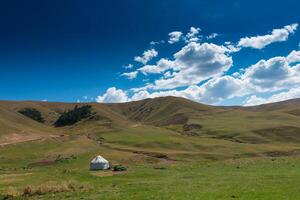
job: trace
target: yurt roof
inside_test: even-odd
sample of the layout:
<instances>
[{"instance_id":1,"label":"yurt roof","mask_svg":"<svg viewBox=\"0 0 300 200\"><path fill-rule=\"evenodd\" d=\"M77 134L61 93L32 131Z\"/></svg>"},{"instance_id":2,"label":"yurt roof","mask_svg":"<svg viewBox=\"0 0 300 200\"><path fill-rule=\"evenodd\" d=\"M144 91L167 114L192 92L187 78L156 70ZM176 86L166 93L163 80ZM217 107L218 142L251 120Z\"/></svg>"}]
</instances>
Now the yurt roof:
<instances>
[{"instance_id":1,"label":"yurt roof","mask_svg":"<svg viewBox=\"0 0 300 200\"><path fill-rule=\"evenodd\" d=\"M108 161L104 158L101 156L99 155L95 157L91 162L92 163L108 163Z\"/></svg>"}]
</instances>

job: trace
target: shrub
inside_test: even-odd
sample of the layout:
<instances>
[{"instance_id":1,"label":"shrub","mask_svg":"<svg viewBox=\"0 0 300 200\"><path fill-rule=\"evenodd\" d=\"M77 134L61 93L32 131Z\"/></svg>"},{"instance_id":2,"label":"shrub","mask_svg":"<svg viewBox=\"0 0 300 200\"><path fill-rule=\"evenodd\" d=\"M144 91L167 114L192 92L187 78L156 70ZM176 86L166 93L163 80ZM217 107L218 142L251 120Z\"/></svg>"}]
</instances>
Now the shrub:
<instances>
[{"instance_id":1,"label":"shrub","mask_svg":"<svg viewBox=\"0 0 300 200\"><path fill-rule=\"evenodd\" d=\"M72 110L67 111L62 114L61 115L54 124L57 127L65 126L68 125L72 125L78 122L83 119L90 117L92 114L91 110L91 106L90 105L86 105L81 107L75 106L76 107Z\"/></svg>"},{"instance_id":2,"label":"shrub","mask_svg":"<svg viewBox=\"0 0 300 200\"><path fill-rule=\"evenodd\" d=\"M42 116L40 112L37 110L33 108L24 108L23 110L19 110L18 112L25 116L30 118L38 122L43 123L45 121Z\"/></svg>"},{"instance_id":3,"label":"shrub","mask_svg":"<svg viewBox=\"0 0 300 200\"><path fill-rule=\"evenodd\" d=\"M127 167L121 165L117 165L113 167L113 171L127 171Z\"/></svg>"}]
</instances>

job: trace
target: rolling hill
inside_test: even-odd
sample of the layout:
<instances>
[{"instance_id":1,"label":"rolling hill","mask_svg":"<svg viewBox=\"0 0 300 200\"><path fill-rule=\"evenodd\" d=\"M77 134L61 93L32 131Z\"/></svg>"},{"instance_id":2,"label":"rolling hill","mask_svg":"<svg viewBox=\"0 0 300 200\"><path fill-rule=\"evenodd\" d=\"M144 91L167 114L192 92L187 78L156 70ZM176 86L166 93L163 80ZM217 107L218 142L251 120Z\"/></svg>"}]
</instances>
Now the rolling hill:
<instances>
[{"instance_id":1,"label":"rolling hill","mask_svg":"<svg viewBox=\"0 0 300 200\"><path fill-rule=\"evenodd\" d=\"M111 104L89 103L69 103L22 101L0 101L0 191L7 193L9 186L13 186L17 197L28 183L35 185L50 181L73 180L90 184L95 188L87 195L92 198L98 198L108 194L111 189L116 195L106 199L117 199L125 194L133 198L135 194L140 194L143 199L145 194L133 191L126 181L132 182L136 189L149 184L144 181L149 180L153 186L161 187L168 180L176 182L181 173L188 177L199 177L184 186L185 190L180 192L188 193L190 184L198 185L197 180L202 179L197 173L209 172L211 176L208 180L215 180L218 175L206 167L211 166L223 173L222 176L233 181L226 183L235 188L236 181L243 181L239 178L236 179L229 175L226 166L249 166L250 171L254 169L261 172L261 177L270 171L264 166L273 166L273 159L290 158L293 165L300 165L297 160L291 159L300 155L300 118L299 111L300 103L299 99L251 107L228 107L203 105L186 99L174 97L163 97L132 102ZM128 174L117 176L105 172L93 173L88 170L89 161L97 154L104 156L113 164L121 164L130 167ZM91 105L90 114L83 117L74 124L58 127L54 125L57 120L62 114L85 105ZM27 109L33 114L40 113L43 120L40 122L19 112ZM74 198L86 197L87 193L83 192L75 193L69 191L67 194ZM161 195L155 192L161 191L156 187L152 189L158 200ZM195 199L202 195L207 199L216 199L207 195L200 193ZM223 188L220 195L224 194L229 195L227 189ZM45 199L54 198L52 194L45 194ZM63 197L64 193L56 195L58 200ZM127 185L112 186L117 182ZM285 172L291 173L291 169L287 167ZM251 177L251 172L242 171ZM166 192L174 189L165 187ZM255 182L248 180L252 187ZM285 160L279 166L285 166ZM249 191L242 187L240 191ZM96 193L99 189L103 194ZM165 168L169 170L155 170ZM253 199L251 194L248 199ZM210 187L204 186L210 191Z\"/></svg>"},{"instance_id":2,"label":"rolling hill","mask_svg":"<svg viewBox=\"0 0 300 200\"><path fill-rule=\"evenodd\" d=\"M116 130L125 130L137 126L153 126L172 131L185 135L220 139L248 143L285 142L296 142L300 141L300 109L300 100L298 99L282 102L250 107L219 107L200 104L186 99L175 97L163 97L157 98L125 103L106 104L92 103L87 104L65 103L55 103L26 101L22 102L14 101L0 101L0 143L3 138L7 139L13 134L14 136L21 135L28 140L31 134L32 138L54 137L65 133L72 134L86 133L94 134ZM64 111L73 109L77 105L92 105L93 117L83 120L71 126L67 126L62 128L56 128L53 124ZM23 115L18 111L30 108L39 111L45 122L41 123ZM22 141L18 136L18 142Z\"/></svg>"}]
</instances>

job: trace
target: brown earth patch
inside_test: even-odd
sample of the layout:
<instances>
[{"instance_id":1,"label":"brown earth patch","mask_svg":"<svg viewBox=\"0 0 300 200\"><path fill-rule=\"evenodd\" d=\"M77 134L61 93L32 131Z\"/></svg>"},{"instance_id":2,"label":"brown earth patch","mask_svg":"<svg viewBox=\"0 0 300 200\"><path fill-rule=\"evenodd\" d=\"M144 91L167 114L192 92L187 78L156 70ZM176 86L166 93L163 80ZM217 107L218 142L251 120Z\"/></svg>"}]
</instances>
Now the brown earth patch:
<instances>
[{"instance_id":1,"label":"brown earth patch","mask_svg":"<svg viewBox=\"0 0 300 200\"><path fill-rule=\"evenodd\" d=\"M295 149L297 150L287 151L273 151L262 153L266 156L271 157L276 157L291 156L299 156L300 154L300 149Z\"/></svg>"},{"instance_id":2,"label":"brown earth patch","mask_svg":"<svg viewBox=\"0 0 300 200\"><path fill-rule=\"evenodd\" d=\"M186 124L183 126L183 130L185 131L189 131L202 129L203 126L199 124Z\"/></svg>"},{"instance_id":3,"label":"brown earth patch","mask_svg":"<svg viewBox=\"0 0 300 200\"><path fill-rule=\"evenodd\" d=\"M50 166L56 164L56 161L54 160L44 160L36 162L35 162L28 164L27 168L28 166L28 168L37 167L46 166Z\"/></svg>"},{"instance_id":4,"label":"brown earth patch","mask_svg":"<svg viewBox=\"0 0 300 200\"><path fill-rule=\"evenodd\" d=\"M42 137L37 135L31 134L26 134L22 133L20 134L14 133L10 133L12 134L5 135L0 137L0 147L3 146L11 144L19 143L24 142L30 141L37 140L41 139Z\"/></svg>"},{"instance_id":5,"label":"brown earth patch","mask_svg":"<svg viewBox=\"0 0 300 200\"><path fill-rule=\"evenodd\" d=\"M188 136L200 136L202 131L200 130L204 127L202 125L198 124L184 124L182 128L183 132L181 133Z\"/></svg>"}]
</instances>

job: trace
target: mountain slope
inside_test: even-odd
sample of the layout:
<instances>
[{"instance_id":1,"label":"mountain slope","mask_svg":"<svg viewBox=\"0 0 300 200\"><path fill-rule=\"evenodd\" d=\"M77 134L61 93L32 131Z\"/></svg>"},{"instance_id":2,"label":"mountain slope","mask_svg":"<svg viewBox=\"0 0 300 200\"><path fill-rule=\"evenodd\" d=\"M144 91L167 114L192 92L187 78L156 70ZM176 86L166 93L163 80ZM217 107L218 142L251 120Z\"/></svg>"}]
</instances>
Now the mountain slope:
<instances>
[{"instance_id":1,"label":"mountain slope","mask_svg":"<svg viewBox=\"0 0 300 200\"><path fill-rule=\"evenodd\" d=\"M238 177L240 182L244 183L249 174L256 176L249 178L257 185L257 180L264 180L268 177L273 180L277 175L282 183L282 174L286 174L286 182L291 183L290 178L298 174L299 167L295 167L290 161L295 158L299 166L299 159L292 156L299 156L300 150L300 116L289 111L298 109L299 101L283 102L276 104L253 107L220 107L204 105L181 98L166 97L119 104L110 104L88 103L83 104L67 103L0 101L0 193L14 187L18 191L22 191L30 185L40 186L50 181L55 181L56 186L63 180L76 180L80 183L86 182L92 185L92 192L87 191L83 193L83 198L92 193L97 194L104 188L106 192L110 193L118 187L117 193L127 190L136 193L132 188L144 184L141 190L145 191L149 186L159 182L162 187L169 185L170 180L165 179L168 174L176 177L171 182L187 181L184 185L190 193L191 189L189 185L193 179L198 185L200 176L204 179L201 184L207 185L207 181L219 176L226 184L234 177ZM91 105L92 115L72 125L55 128L53 124L63 112L79 107L85 105ZM102 155L113 165L121 164L129 168L126 173L109 171L101 172L89 172L89 164L94 155ZM46 122L40 123L18 112L25 108L35 109L40 112ZM65 197L76 199L79 192L73 190ZM278 165L281 158L283 167L289 166L286 171L281 171ZM264 168L264 174L257 178L257 172ZM62 200L55 194L50 194L49 199L57 198ZM204 167L208 171L193 171ZM236 187L237 182L233 179L232 188ZM250 162L255 167L247 170ZM270 176L270 170L274 170L274 175ZM45 197L38 195L36 199ZM211 186L217 181L211 181ZM204 187L199 185L195 189ZM168 188L173 191L175 187ZM213 168L217 164L219 168ZM156 186L153 190L158 191ZM241 191L245 190L244 186Z\"/></svg>"},{"instance_id":2,"label":"mountain slope","mask_svg":"<svg viewBox=\"0 0 300 200\"><path fill-rule=\"evenodd\" d=\"M63 112L72 109L77 105L88 105L86 104L38 102L28 101L21 102L15 101L0 101L0 136L10 137L12 134L33 135L33 138L55 136L63 134L84 134L97 135L103 133L108 133L114 131L127 131L136 126L158 126L175 132L184 135L205 138L213 138L243 143L256 143L291 142L300 143L300 99L252 107L219 107L200 104L186 99L175 97L160 97L162 98L148 99L133 102L110 104L87 103L92 106L93 115L91 118L85 119L73 125L60 128L53 127L53 124ZM45 120L45 123L39 123L19 113L18 111L25 108L33 108L39 111Z\"/></svg>"}]
</instances>

